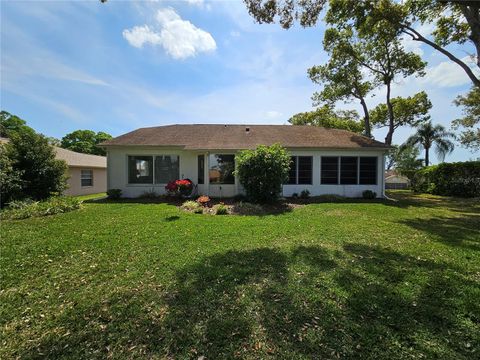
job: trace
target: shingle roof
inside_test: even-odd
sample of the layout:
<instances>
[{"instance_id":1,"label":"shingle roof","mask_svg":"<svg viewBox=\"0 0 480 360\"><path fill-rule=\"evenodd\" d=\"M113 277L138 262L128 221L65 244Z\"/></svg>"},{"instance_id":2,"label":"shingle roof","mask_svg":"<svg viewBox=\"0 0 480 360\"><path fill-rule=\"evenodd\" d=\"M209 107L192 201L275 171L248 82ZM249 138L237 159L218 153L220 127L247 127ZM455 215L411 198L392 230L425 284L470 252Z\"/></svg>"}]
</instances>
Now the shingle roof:
<instances>
[{"instance_id":1,"label":"shingle roof","mask_svg":"<svg viewBox=\"0 0 480 360\"><path fill-rule=\"evenodd\" d=\"M106 168L106 157L102 156L93 155L80 153L57 147L55 147L56 155L57 159L65 160L68 166L79 167L87 167Z\"/></svg>"},{"instance_id":2,"label":"shingle roof","mask_svg":"<svg viewBox=\"0 0 480 360\"><path fill-rule=\"evenodd\" d=\"M386 144L349 131L310 126L276 125L228 125L204 124L202 125L173 125L143 128L130 132L100 144L100 146L168 146L194 150L235 149L245 149L254 148L260 145L271 145L279 142L283 147L291 148L389 148Z\"/></svg>"}]
</instances>

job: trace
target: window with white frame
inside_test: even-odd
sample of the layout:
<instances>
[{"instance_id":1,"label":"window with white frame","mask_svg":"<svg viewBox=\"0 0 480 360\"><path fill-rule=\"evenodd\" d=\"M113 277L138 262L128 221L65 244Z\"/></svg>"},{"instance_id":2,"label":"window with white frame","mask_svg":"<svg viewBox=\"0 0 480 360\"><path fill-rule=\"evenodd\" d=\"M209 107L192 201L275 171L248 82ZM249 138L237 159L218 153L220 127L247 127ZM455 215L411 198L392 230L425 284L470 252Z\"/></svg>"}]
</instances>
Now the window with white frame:
<instances>
[{"instance_id":1,"label":"window with white frame","mask_svg":"<svg viewBox=\"0 0 480 360\"><path fill-rule=\"evenodd\" d=\"M128 156L128 179L130 184L153 184L153 156Z\"/></svg>"},{"instance_id":2,"label":"window with white frame","mask_svg":"<svg viewBox=\"0 0 480 360\"><path fill-rule=\"evenodd\" d=\"M154 168L155 176L155 184L166 184L173 180L179 179L180 175L179 174L179 155L160 155L155 157L155 170Z\"/></svg>"},{"instance_id":3,"label":"window with white frame","mask_svg":"<svg viewBox=\"0 0 480 360\"><path fill-rule=\"evenodd\" d=\"M138 156L128 156L128 180L129 184L166 184L169 182L180 178L179 171L179 155L140 155Z\"/></svg>"},{"instance_id":4,"label":"window with white frame","mask_svg":"<svg viewBox=\"0 0 480 360\"><path fill-rule=\"evenodd\" d=\"M88 187L93 186L93 170L87 169L83 170L81 170L81 186L84 187Z\"/></svg>"}]
</instances>

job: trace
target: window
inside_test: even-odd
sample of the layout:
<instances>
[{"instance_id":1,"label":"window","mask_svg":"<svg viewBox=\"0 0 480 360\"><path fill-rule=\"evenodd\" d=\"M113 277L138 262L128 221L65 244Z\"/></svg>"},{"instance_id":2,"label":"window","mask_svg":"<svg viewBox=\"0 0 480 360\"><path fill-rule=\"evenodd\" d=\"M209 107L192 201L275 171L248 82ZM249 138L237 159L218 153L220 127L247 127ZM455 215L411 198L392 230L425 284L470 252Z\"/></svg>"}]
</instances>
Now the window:
<instances>
[{"instance_id":1,"label":"window","mask_svg":"<svg viewBox=\"0 0 480 360\"><path fill-rule=\"evenodd\" d=\"M153 184L153 156L128 156L128 176L130 184Z\"/></svg>"},{"instance_id":2,"label":"window","mask_svg":"<svg viewBox=\"0 0 480 360\"><path fill-rule=\"evenodd\" d=\"M205 172L205 156L203 155L198 155L198 184L204 184Z\"/></svg>"},{"instance_id":3,"label":"window","mask_svg":"<svg viewBox=\"0 0 480 360\"><path fill-rule=\"evenodd\" d=\"M372 185L376 184L377 180L377 157L360 157L359 181L360 184L368 185Z\"/></svg>"},{"instance_id":4,"label":"window","mask_svg":"<svg viewBox=\"0 0 480 360\"><path fill-rule=\"evenodd\" d=\"M338 157L321 157L321 184L338 184Z\"/></svg>"},{"instance_id":5,"label":"window","mask_svg":"<svg viewBox=\"0 0 480 360\"><path fill-rule=\"evenodd\" d=\"M211 184L235 184L235 178L233 173L235 169L235 155L225 154L212 154L209 158L210 163L209 174L209 180Z\"/></svg>"},{"instance_id":6,"label":"window","mask_svg":"<svg viewBox=\"0 0 480 360\"><path fill-rule=\"evenodd\" d=\"M81 170L81 185L82 187L86 187L93 186L93 170Z\"/></svg>"},{"instance_id":7,"label":"window","mask_svg":"<svg viewBox=\"0 0 480 360\"><path fill-rule=\"evenodd\" d=\"M341 157L340 166L340 184L357 184L358 182L357 178L358 166L358 157Z\"/></svg>"},{"instance_id":8,"label":"window","mask_svg":"<svg viewBox=\"0 0 480 360\"><path fill-rule=\"evenodd\" d=\"M292 156L291 160L289 175L288 184L312 184L313 157L309 156Z\"/></svg>"},{"instance_id":9,"label":"window","mask_svg":"<svg viewBox=\"0 0 480 360\"><path fill-rule=\"evenodd\" d=\"M179 155L162 155L158 156L155 156L155 184L166 184L170 181L174 180L179 179Z\"/></svg>"}]
</instances>

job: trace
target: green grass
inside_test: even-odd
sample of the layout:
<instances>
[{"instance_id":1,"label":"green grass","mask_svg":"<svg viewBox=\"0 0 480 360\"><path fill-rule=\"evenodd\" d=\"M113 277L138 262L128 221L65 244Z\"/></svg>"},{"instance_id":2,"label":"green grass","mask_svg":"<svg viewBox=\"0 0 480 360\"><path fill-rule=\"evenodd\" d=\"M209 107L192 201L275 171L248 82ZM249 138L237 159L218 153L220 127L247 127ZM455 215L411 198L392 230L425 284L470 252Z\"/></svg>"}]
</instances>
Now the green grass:
<instances>
[{"instance_id":1,"label":"green grass","mask_svg":"<svg viewBox=\"0 0 480 360\"><path fill-rule=\"evenodd\" d=\"M411 195L407 192L395 192L396 202L361 201L305 205L281 214L262 216L219 216L191 214L167 204L113 203L87 203L81 210L49 217L1 222L1 281L0 304L1 339L0 358L101 359L167 358L246 359L282 358L410 359L415 358L471 359L480 357L480 208L479 201Z\"/></svg>"},{"instance_id":2,"label":"green grass","mask_svg":"<svg viewBox=\"0 0 480 360\"><path fill-rule=\"evenodd\" d=\"M76 196L72 196L80 200L84 201L98 199L106 197L108 195L105 193L95 193L97 194L82 195Z\"/></svg>"}]
</instances>

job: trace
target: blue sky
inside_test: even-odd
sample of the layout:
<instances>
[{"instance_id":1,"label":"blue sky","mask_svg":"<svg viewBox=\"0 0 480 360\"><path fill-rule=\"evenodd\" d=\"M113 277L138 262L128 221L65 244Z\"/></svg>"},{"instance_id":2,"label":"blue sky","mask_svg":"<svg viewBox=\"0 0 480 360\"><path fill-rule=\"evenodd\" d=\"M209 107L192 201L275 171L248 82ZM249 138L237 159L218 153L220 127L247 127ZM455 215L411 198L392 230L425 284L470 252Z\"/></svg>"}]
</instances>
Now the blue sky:
<instances>
[{"instance_id":1,"label":"blue sky","mask_svg":"<svg viewBox=\"0 0 480 360\"><path fill-rule=\"evenodd\" d=\"M322 24L308 30L297 26L287 32L276 25L255 25L241 1L220 1L202 0L139 2L110 0L105 4L95 1L1 1L1 108L23 118L39 132L60 138L67 133L77 129L89 129L108 132L116 136L140 127L180 123L203 123L286 124L289 117L298 112L312 110L311 95L319 89L308 79L306 70L313 65L323 63L328 59L321 45L324 28ZM411 78L396 82L393 96L407 96L422 90L427 91L433 104L431 113L433 121L449 127L451 121L460 115L460 110L451 103L454 97L469 90L470 82L460 69L440 54L407 39L404 44L428 61L427 76L421 79ZM476 158L480 155L458 147L446 161L461 161ZM396 131L393 142L401 143L413 130L406 128ZM371 108L384 99L384 89L378 89L368 103ZM459 57L466 57L470 47L450 47ZM385 129L374 130L375 137L383 141ZM338 107L361 109L355 102ZM425 25L420 29L428 33L432 27Z\"/></svg>"}]
</instances>

